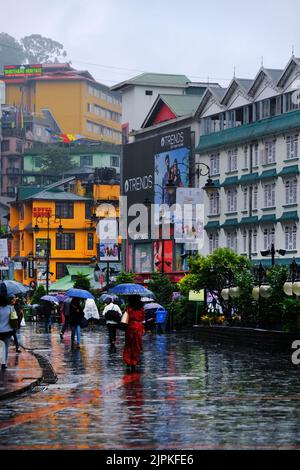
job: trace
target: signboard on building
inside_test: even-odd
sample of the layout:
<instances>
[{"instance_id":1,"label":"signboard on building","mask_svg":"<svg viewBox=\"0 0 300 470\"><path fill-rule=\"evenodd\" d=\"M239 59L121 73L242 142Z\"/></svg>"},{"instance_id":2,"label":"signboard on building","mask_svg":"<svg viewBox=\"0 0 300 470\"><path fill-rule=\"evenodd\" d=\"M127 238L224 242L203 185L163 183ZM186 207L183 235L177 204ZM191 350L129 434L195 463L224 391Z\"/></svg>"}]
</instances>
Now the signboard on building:
<instances>
[{"instance_id":1,"label":"signboard on building","mask_svg":"<svg viewBox=\"0 0 300 470\"><path fill-rule=\"evenodd\" d=\"M180 207L181 211L175 214L175 218L174 225L175 223L174 237L177 243L185 243L185 250L198 250L202 248L204 243L204 205L203 188L178 188L177 193L177 203Z\"/></svg>"},{"instance_id":2,"label":"signboard on building","mask_svg":"<svg viewBox=\"0 0 300 470\"><path fill-rule=\"evenodd\" d=\"M0 270L8 270L9 268L8 246L7 240L8 239L0 239Z\"/></svg>"},{"instance_id":3,"label":"signboard on building","mask_svg":"<svg viewBox=\"0 0 300 470\"><path fill-rule=\"evenodd\" d=\"M28 64L26 65L5 65L3 69L3 73L5 78L20 78L28 77L41 76L42 74L42 65L40 64Z\"/></svg>"}]
</instances>

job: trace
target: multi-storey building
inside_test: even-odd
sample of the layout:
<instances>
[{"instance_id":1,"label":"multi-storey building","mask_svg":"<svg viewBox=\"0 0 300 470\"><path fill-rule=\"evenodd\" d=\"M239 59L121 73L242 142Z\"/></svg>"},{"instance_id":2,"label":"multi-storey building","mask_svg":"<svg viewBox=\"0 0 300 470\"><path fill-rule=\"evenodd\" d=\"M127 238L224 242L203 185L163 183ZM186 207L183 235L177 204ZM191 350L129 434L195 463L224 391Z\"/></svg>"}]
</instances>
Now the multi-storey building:
<instances>
[{"instance_id":1,"label":"multi-storey building","mask_svg":"<svg viewBox=\"0 0 300 470\"><path fill-rule=\"evenodd\" d=\"M6 83L6 104L15 106L29 112L40 113L42 109L50 110L62 132L68 134L79 134L91 140L112 142L117 144L121 143L121 115L122 111L121 96L118 92L111 91L107 86L96 81L89 72L76 70L68 64L56 63L58 64L46 64L34 69L40 71L30 76L30 67L27 75L25 70L24 74L13 74L13 69L6 70L1 78Z\"/></svg>"},{"instance_id":2,"label":"multi-storey building","mask_svg":"<svg viewBox=\"0 0 300 470\"><path fill-rule=\"evenodd\" d=\"M299 209L300 199L299 176L299 156L300 104L299 94L300 72L300 59L292 57L283 70L261 68L252 81L234 78L222 95L218 97L208 90L203 96L198 111L201 122L201 136L196 151L198 155L197 160L210 166L212 178L217 189L205 197L205 241L203 253L208 254L218 247L227 246L240 254L244 254L256 262L271 262L261 257L261 251L269 250L273 244L276 250L286 250L286 254L282 258L277 252L278 262L290 263L293 257L300 258L299 229Z\"/></svg>"}]
</instances>

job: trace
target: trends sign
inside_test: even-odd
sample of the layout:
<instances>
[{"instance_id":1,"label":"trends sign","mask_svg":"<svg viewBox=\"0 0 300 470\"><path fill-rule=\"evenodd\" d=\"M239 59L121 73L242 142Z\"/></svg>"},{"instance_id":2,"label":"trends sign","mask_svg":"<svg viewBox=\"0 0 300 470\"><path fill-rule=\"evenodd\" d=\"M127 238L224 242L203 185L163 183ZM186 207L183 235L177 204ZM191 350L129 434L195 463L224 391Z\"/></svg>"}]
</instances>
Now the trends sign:
<instances>
[{"instance_id":1,"label":"trends sign","mask_svg":"<svg viewBox=\"0 0 300 470\"><path fill-rule=\"evenodd\" d=\"M131 204L140 203L144 203L146 198L153 202L161 202L162 196L162 189L168 181L174 180L174 184L182 187L187 185L187 179L189 163L189 158L191 145L190 128L186 128L130 144L124 145L123 159L122 195L127 197L127 203L129 208ZM165 203L171 202L165 198Z\"/></svg>"}]
</instances>

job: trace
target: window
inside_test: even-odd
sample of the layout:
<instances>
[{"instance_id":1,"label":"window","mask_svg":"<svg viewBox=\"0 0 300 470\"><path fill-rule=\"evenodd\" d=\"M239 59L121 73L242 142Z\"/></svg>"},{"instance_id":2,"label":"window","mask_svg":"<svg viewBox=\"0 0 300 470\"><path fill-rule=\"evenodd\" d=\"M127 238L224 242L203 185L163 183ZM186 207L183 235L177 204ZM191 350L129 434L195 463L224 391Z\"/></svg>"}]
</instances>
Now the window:
<instances>
[{"instance_id":1,"label":"window","mask_svg":"<svg viewBox=\"0 0 300 470\"><path fill-rule=\"evenodd\" d=\"M93 209L93 202L89 201L85 203L85 218L86 220L90 220L92 215Z\"/></svg>"},{"instance_id":2,"label":"window","mask_svg":"<svg viewBox=\"0 0 300 470\"><path fill-rule=\"evenodd\" d=\"M56 250L74 250L75 248L75 233L64 233L60 234L56 233Z\"/></svg>"},{"instance_id":3,"label":"window","mask_svg":"<svg viewBox=\"0 0 300 470\"><path fill-rule=\"evenodd\" d=\"M261 102L256 102L254 106L255 106L255 120L257 121L261 119Z\"/></svg>"},{"instance_id":4,"label":"window","mask_svg":"<svg viewBox=\"0 0 300 470\"><path fill-rule=\"evenodd\" d=\"M265 144L264 163L263 161L264 164L275 163L276 159L276 140L270 140L272 141L266 141Z\"/></svg>"},{"instance_id":5,"label":"window","mask_svg":"<svg viewBox=\"0 0 300 470\"><path fill-rule=\"evenodd\" d=\"M35 167L37 168L41 168L42 166L42 158L38 156L34 156L36 157L33 157L33 162Z\"/></svg>"},{"instance_id":6,"label":"window","mask_svg":"<svg viewBox=\"0 0 300 470\"><path fill-rule=\"evenodd\" d=\"M252 253L257 253L257 230L255 230L257 229L253 230L252 235Z\"/></svg>"},{"instance_id":7,"label":"window","mask_svg":"<svg viewBox=\"0 0 300 470\"><path fill-rule=\"evenodd\" d=\"M80 158L80 167L87 166L92 166L93 164L93 155L81 155Z\"/></svg>"},{"instance_id":8,"label":"window","mask_svg":"<svg viewBox=\"0 0 300 470\"><path fill-rule=\"evenodd\" d=\"M119 167L120 163L120 159L119 156L110 156L110 166L113 167Z\"/></svg>"},{"instance_id":9,"label":"window","mask_svg":"<svg viewBox=\"0 0 300 470\"><path fill-rule=\"evenodd\" d=\"M275 183L271 183L269 184L265 184L264 187L264 206L265 208L270 207L274 207L275 205Z\"/></svg>"},{"instance_id":10,"label":"window","mask_svg":"<svg viewBox=\"0 0 300 470\"><path fill-rule=\"evenodd\" d=\"M22 153L22 141L18 140L16 142L16 152L18 153Z\"/></svg>"},{"instance_id":11,"label":"window","mask_svg":"<svg viewBox=\"0 0 300 470\"><path fill-rule=\"evenodd\" d=\"M57 202L55 208L55 214L56 218L59 218L70 219L74 218L74 206L73 202Z\"/></svg>"},{"instance_id":12,"label":"window","mask_svg":"<svg viewBox=\"0 0 300 470\"><path fill-rule=\"evenodd\" d=\"M36 239L36 256L39 257L45 258L47 255L47 239L43 238L40 238ZM49 251L49 255L51 252L51 240L49 240L49 246L50 250Z\"/></svg>"},{"instance_id":13,"label":"window","mask_svg":"<svg viewBox=\"0 0 300 470\"><path fill-rule=\"evenodd\" d=\"M145 90L145 95L151 96L152 94L153 96L153 91L151 90Z\"/></svg>"},{"instance_id":14,"label":"window","mask_svg":"<svg viewBox=\"0 0 300 470\"><path fill-rule=\"evenodd\" d=\"M266 118L269 117L270 113L270 102L267 98L267 100L263 100L262 103L262 118Z\"/></svg>"},{"instance_id":15,"label":"window","mask_svg":"<svg viewBox=\"0 0 300 470\"><path fill-rule=\"evenodd\" d=\"M285 229L285 249L288 250L296 250L297 248L296 239L297 241L297 229L296 225L292 225L290 226L286 226Z\"/></svg>"},{"instance_id":16,"label":"window","mask_svg":"<svg viewBox=\"0 0 300 470\"><path fill-rule=\"evenodd\" d=\"M299 90L295 90L291 92L286 94L285 93L286 112L291 111L297 109L299 109Z\"/></svg>"},{"instance_id":17,"label":"window","mask_svg":"<svg viewBox=\"0 0 300 470\"><path fill-rule=\"evenodd\" d=\"M227 212L236 212L237 210L237 189L229 189L227 192Z\"/></svg>"},{"instance_id":18,"label":"window","mask_svg":"<svg viewBox=\"0 0 300 470\"><path fill-rule=\"evenodd\" d=\"M275 229L273 228L265 228L263 232L264 238L264 250L268 250L270 249L272 244L275 244Z\"/></svg>"},{"instance_id":19,"label":"window","mask_svg":"<svg viewBox=\"0 0 300 470\"><path fill-rule=\"evenodd\" d=\"M298 134L294 134L296 135L291 135L286 137L286 158L289 159L298 158Z\"/></svg>"},{"instance_id":20,"label":"window","mask_svg":"<svg viewBox=\"0 0 300 470\"><path fill-rule=\"evenodd\" d=\"M210 215L218 215L220 212L219 195L220 194L215 192L209 195L210 202Z\"/></svg>"},{"instance_id":21,"label":"window","mask_svg":"<svg viewBox=\"0 0 300 470\"><path fill-rule=\"evenodd\" d=\"M252 198L253 196L252 205L252 209L255 210L258 208L258 186L254 186L252 192Z\"/></svg>"},{"instance_id":22,"label":"window","mask_svg":"<svg viewBox=\"0 0 300 470\"><path fill-rule=\"evenodd\" d=\"M257 142L254 146L254 151L253 166L258 166L259 162L259 156L258 158L259 152L258 146Z\"/></svg>"},{"instance_id":23,"label":"window","mask_svg":"<svg viewBox=\"0 0 300 470\"><path fill-rule=\"evenodd\" d=\"M242 233L243 241L243 253L247 253L247 231L245 230L244 229Z\"/></svg>"},{"instance_id":24,"label":"window","mask_svg":"<svg viewBox=\"0 0 300 470\"><path fill-rule=\"evenodd\" d=\"M217 233L210 233L209 238L209 252L211 253L216 249L219 247L219 233L215 232Z\"/></svg>"},{"instance_id":25,"label":"window","mask_svg":"<svg viewBox=\"0 0 300 470\"><path fill-rule=\"evenodd\" d=\"M1 144L1 150L2 152L9 151L9 140L3 140Z\"/></svg>"},{"instance_id":26,"label":"window","mask_svg":"<svg viewBox=\"0 0 300 470\"><path fill-rule=\"evenodd\" d=\"M228 172L231 172L237 170L237 148L233 149L228 151Z\"/></svg>"},{"instance_id":27,"label":"window","mask_svg":"<svg viewBox=\"0 0 300 470\"><path fill-rule=\"evenodd\" d=\"M244 168L248 168L248 146L244 146Z\"/></svg>"},{"instance_id":28,"label":"window","mask_svg":"<svg viewBox=\"0 0 300 470\"><path fill-rule=\"evenodd\" d=\"M227 235L227 248L231 249L232 251L237 252L237 232L233 231L234 232L228 232Z\"/></svg>"},{"instance_id":29,"label":"window","mask_svg":"<svg viewBox=\"0 0 300 470\"><path fill-rule=\"evenodd\" d=\"M248 192L248 187L244 187L246 188L243 188L243 210L245 211L249 209L249 205Z\"/></svg>"},{"instance_id":30,"label":"window","mask_svg":"<svg viewBox=\"0 0 300 470\"><path fill-rule=\"evenodd\" d=\"M288 204L293 204L297 203L297 179L292 179L294 180L289 180L285 181L285 203Z\"/></svg>"},{"instance_id":31,"label":"window","mask_svg":"<svg viewBox=\"0 0 300 470\"><path fill-rule=\"evenodd\" d=\"M219 153L217 154L212 154L210 157L210 163L211 175L218 175L220 172L220 157Z\"/></svg>"},{"instance_id":32,"label":"window","mask_svg":"<svg viewBox=\"0 0 300 470\"><path fill-rule=\"evenodd\" d=\"M137 273L152 272L152 243L145 243L141 244L137 244L134 246L135 256L135 272Z\"/></svg>"},{"instance_id":33,"label":"window","mask_svg":"<svg viewBox=\"0 0 300 470\"><path fill-rule=\"evenodd\" d=\"M92 233L88 233L87 242L87 249L89 250L93 250L94 246L94 234Z\"/></svg>"}]
</instances>

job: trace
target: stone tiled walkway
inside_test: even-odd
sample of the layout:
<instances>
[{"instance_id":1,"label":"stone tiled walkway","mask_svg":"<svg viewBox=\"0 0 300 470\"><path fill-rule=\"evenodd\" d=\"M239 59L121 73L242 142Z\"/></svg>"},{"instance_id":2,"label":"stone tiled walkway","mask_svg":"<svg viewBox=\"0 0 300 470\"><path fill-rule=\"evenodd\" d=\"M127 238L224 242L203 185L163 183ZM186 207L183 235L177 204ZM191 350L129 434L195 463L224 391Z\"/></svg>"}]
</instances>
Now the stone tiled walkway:
<instances>
[{"instance_id":1,"label":"stone tiled walkway","mask_svg":"<svg viewBox=\"0 0 300 470\"><path fill-rule=\"evenodd\" d=\"M5 371L0 371L0 400L6 399L29 389L38 383L42 376L42 371L37 360L33 355L22 348L22 353L16 354L15 349L12 345L10 348L8 362L8 367Z\"/></svg>"}]
</instances>

